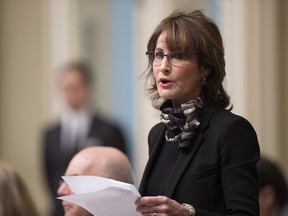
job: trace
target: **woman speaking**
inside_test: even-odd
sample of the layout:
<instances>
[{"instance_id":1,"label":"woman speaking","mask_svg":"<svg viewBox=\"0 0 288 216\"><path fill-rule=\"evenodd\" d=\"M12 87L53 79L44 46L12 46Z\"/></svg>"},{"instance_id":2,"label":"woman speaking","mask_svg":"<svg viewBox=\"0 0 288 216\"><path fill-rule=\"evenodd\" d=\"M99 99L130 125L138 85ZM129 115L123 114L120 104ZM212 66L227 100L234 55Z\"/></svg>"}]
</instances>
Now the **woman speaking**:
<instances>
[{"instance_id":1,"label":"woman speaking","mask_svg":"<svg viewBox=\"0 0 288 216\"><path fill-rule=\"evenodd\" d=\"M146 53L149 61L149 67L147 71L147 89L153 105L161 111L161 122L152 128L148 136L149 152L149 159L145 169L139 189L142 196L136 201L137 209L142 215L153 216L187 216L191 215L204 216L221 216L225 215L244 216L259 216L258 195L258 186L256 164L259 159L259 147L256 134L250 123L242 117L231 113L230 99L222 85L225 74L224 50L221 36L218 28L212 20L204 15L200 10L188 14L176 11L162 21L155 30L149 40Z\"/></svg>"}]
</instances>

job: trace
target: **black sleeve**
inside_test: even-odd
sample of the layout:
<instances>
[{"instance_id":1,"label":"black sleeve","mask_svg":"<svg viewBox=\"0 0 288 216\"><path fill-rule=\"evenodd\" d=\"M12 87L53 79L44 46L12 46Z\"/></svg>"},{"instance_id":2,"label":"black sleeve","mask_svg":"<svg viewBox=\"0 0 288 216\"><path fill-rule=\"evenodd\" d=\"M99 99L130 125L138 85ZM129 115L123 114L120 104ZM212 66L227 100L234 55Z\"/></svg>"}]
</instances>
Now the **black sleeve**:
<instances>
[{"instance_id":1,"label":"black sleeve","mask_svg":"<svg viewBox=\"0 0 288 216\"><path fill-rule=\"evenodd\" d=\"M46 131L42 134L42 152L43 162L42 160L43 168L43 173L46 181L47 181L50 191L54 191L53 188L54 190L53 184L53 180L49 174L52 168L50 165L49 154L49 143L51 143L49 139L50 139L49 133L50 132Z\"/></svg>"},{"instance_id":2,"label":"black sleeve","mask_svg":"<svg viewBox=\"0 0 288 216\"><path fill-rule=\"evenodd\" d=\"M121 131L118 127L114 127L113 133L111 137L114 140L110 143L112 143L112 145L116 145L114 147L118 148L120 150L124 153L127 154L127 150L125 140L123 135ZM117 142L114 141L117 140Z\"/></svg>"},{"instance_id":3,"label":"black sleeve","mask_svg":"<svg viewBox=\"0 0 288 216\"><path fill-rule=\"evenodd\" d=\"M109 122L106 122L100 119L96 119L98 120L93 120L95 121L92 127L92 131L90 135L91 137L95 137L100 139L102 141L101 145L113 147L118 149L124 153L127 154L127 148L124 136L121 129L116 125Z\"/></svg>"},{"instance_id":4,"label":"black sleeve","mask_svg":"<svg viewBox=\"0 0 288 216\"><path fill-rule=\"evenodd\" d=\"M224 127L221 133L220 145L219 146L221 169L221 176L227 213L224 215L237 216L259 216L259 210L258 197L259 195L257 169L256 171L256 164L260 158L260 151L256 133L248 121L241 117L237 117ZM221 216L217 214L196 208L196 216Z\"/></svg>"}]
</instances>

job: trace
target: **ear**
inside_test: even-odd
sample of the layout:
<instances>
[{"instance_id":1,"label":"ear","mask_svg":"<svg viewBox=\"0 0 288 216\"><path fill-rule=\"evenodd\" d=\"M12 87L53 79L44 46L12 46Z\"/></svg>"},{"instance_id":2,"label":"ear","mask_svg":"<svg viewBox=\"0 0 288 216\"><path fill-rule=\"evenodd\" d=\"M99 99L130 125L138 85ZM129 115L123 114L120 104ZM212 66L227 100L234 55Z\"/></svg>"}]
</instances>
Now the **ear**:
<instances>
[{"instance_id":1,"label":"ear","mask_svg":"<svg viewBox=\"0 0 288 216\"><path fill-rule=\"evenodd\" d=\"M267 208L272 208L274 205L276 201L276 193L274 187L271 185L265 185L267 186L262 186L264 187L260 190L259 197L260 204Z\"/></svg>"},{"instance_id":2,"label":"ear","mask_svg":"<svg viewBox=\"0 0 288 216\"><path fill-rule=\"evenodd\" d=\"M207 77L209 74L211 70L210 68L203 66L200 68L202 74L202 78L207 78Z\"/></svg>"}]
</instances>

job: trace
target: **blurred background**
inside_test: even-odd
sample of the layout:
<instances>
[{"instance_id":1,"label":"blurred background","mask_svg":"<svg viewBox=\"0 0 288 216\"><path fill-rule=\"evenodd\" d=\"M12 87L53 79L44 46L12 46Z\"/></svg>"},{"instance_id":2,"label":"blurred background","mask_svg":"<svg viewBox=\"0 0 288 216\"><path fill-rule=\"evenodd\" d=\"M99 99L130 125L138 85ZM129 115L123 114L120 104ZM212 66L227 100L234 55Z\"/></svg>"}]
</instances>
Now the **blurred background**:
<instances>
[{"instance_id":1,"label":"blurred background","mask_svg":"<svg viewBox=\"0 0 288 216\"><path fill-rule=\"evenodd\" d=\"M139 77L147 68L147 60L145 55L146 45L150 35L158 23L175 9L187 11L201 9L216 21L222 33L226 54L226 66L227 72L226 85L234 106L233 112L247 118L256 129L263 153L279 163L288 177L288 130L288 84L288 1L276 0L133 0L31 0L25 1L11 0L0 0L0 158L11 163L26 181L41 214L45 216L51 201L47 194L47 189L44 182L41 153L41 133L47 124L57 118L61 106L58 97L56 81L57 71L55 70L59 65L71 60L84 59L92 65L95 73L95 85L93 103L101 115L118 123L124 131L129 145L129 156L132 161L138 184L148 157L147 142L147 135L150 129L159 119L159 113L152 108L144 93L144 80Z\"/></svg>"}]
</instances>

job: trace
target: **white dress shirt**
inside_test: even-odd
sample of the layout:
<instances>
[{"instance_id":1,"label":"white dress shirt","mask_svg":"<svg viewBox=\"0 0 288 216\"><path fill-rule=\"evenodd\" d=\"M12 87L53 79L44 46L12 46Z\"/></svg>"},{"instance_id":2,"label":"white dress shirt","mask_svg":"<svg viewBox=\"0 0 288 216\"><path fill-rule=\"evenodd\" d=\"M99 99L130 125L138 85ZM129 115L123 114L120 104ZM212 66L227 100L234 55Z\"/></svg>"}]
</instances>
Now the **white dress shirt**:
<instances>
[{"instance_id":1,"label":"white dress shirt","mask_svg":"<svg viewBox=\"0 0 288 216\"><path fill-rule=\"evenodd\" d=\"M60 136L61 142L61 150L65 152L68 151L72 151L76 150L87 141L89 130L91 124L92 118L91 112L86 108L85 109L77 110L78 111L72 110L65 110L62 115L61 118L61 132Z\"/></svg>"}]
</instances>

